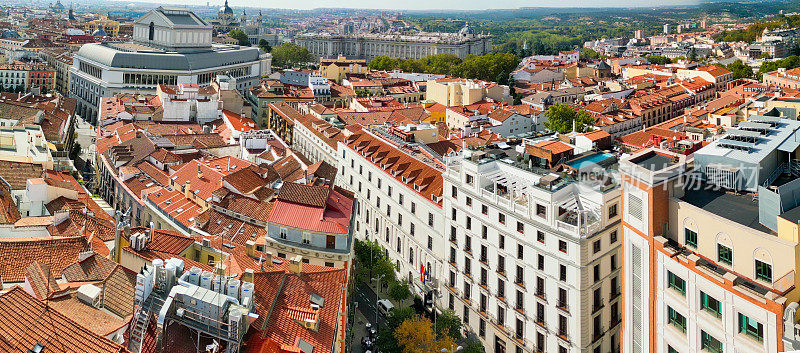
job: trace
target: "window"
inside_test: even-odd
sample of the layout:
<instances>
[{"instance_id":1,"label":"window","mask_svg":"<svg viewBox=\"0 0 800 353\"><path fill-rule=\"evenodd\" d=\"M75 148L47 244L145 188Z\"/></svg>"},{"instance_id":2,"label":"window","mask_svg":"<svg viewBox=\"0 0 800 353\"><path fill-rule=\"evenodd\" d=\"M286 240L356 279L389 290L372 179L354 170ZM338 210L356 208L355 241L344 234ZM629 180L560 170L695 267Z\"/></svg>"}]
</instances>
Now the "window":
<instances>
[{"instance_id":1,"label":"window","mask_svg":"<svg viewBox=\"0 0 800 353\"><path fill-rule=\"evenodd\" d=\"M697 233L694 231L687 228L686 227L684 232L685 240L685 244L694 248L697 248Z\"/></svg>"},{"instance_id":2,"label":"window","mask_svg":"<svg viewBox=\"0 0 800 353\"><path fill-rule=\"evenodd\" d=\"M563 315L559 315L558 334L562 336L567 336L567 318ZM562 348L565 353L566 351L567 350Z\"/></svg>"},{"instance_id":3,"label":"window","mask_svg":"<svg viewBox=\"0 0 800 353\"><path fill-rule=\"evenodd\" d=\"M541 217L545 218L546 216L546 207L540 204L537 204L536 207L536 214Z\"/></svg>"},{"instance_id":4,"label":"window","mask_svg":"<svg viewBox=\"0 0 800 353\"><path fill-rule=\"evenodd\" d=\"M471 230L472 228L472 226L471 217L467 216L466 219L466 229Z\"/></svg>"},{"instance_id":5,"label":"window","mask_svg":"<svg viewBox=\"0 0 800 353\"><path fill-rule=\"evenodd\" d=\"M545 266L544 261L544 257L542 254L538 254L537 257L537 269L541 271L544 271Z\"/></svg>"},{"instance_id":6,"label":"window","mask_svg":"<svg viewBox=\"0 0 800 353\"><path fill-rule=\"evenodd\" d=\"M429 235L427 239L427 246L429 250L432 250L433 244L433 240L431 236ZM413 227L413 222L412 225Z\"/></svg>"},{"instance_id":7,"label":"window","mask_svg":"<svg viewBox=\"0 0 800 353\"><path fill-rule=\"evenodd\" d=\"M453 198L457 198L457 188L456 186L452 186L451 189L451 195Z\"/></svg>"},{"instance_id":8,"label":"window","mask_svg":"<svg viewBox=\"0 0 800 353\"><path fill-rule=\"evenodd\" d=\"M738 332L746 335L760 342L764 341L763 340L763 325L755 321L742 313L738 313Z\"/></svg>"},{"instance_id":9,"label":"window","mask_svg":"<svg viewBox=\"0 0 800 353\"><path fill-rule=\"evenodd\" d=\"M479 336L481 337L485 337L486 329L486 324L485 320L481 319L479 321Z\"/></svg>"},{"instance_id":10,"label":"window","mask_svg":"<svg viewBox=\"0 0 800 353\"><path fill-rule=\"evenodd\" d=\"M759 260L755 260L755 265L756 279L764 281L771 283L772 281L772 274L771 265L768 264Z\"/></svg>"},{"instance_id":11,"label":"window","mask_svg":"<svg viewBox=\"0 0 800 353\"><path fill-rule=\"evenodd\" d=\"M464 251L467 252L471 252L471 237L465 235L465 240Z\"/></svg>"},{"instance_id":12,"label":"window","mask_svg":"<svg viewBox=\"0 0 800 353\"><path fill-rule=\"evenodd\" d=\"M676 275L669 270L667 274L668 282L668 287L673 289L678 292L682 295L685 295L686 287L686 281Z\"/></svg>"},{"instance_id":13,"label":"window","mask_svg":"<svg viewBox=\"0 0 800 353\"><path fill-rule=\"evenodd\" d=\"M488 235L488 228L486 225L482 225L481 228L481 235L482 239L487 239Z\"/></svg>"},{"instance_id":14,"label":"window","mask_svg":"<svg viewBox=\"0 0 800 353\"><path fill-rule=\"evenodd\" d=\"M600 252L601 248L601 241L599 240L595 240L593 244L593 253L595 254L599 252Z\"/></svg>"},{"instance_id":15,"label":"window","mask_svg":"<svg viewBox=\"0 0 800 353\"><path fill-rule=\"evenodd\" d=\"M566 281L567 279L567 270L565 265L559 265L559 277L560 281Z\"/></svg>"},{"instance_id":16,"label":"window","mask_svg":"<svg viewBox=\"0 0 800 353\"><path fill-rule=\"evenodd\" d=\"M399 200L398 198L399 204L400 205L402 206L404 202L404 196L401 192L401 194L399 194Z\"/></svg>"},{"instance_id":17,"label":"window","mask_svg":"<svg viewBox=\"0 0 800 353\"><path fill-rule=\"evenodd\" d=\"M721 318L721 303L714 298L701 291L700 294L701 305L701 309L706 311L718 318Z\"/></svg>"},{"instance_id":18,"label":"window","mask_svg":"<svg viewBox=\"0 0 800 353\"><path fill-rule=\"evenodd\" d=\"M473 185L474 181L474 177L472 175L466 174L465 176L465 180L466 184L471 185Z\"/></svg>"},{"instance_id":19,"label":"window","mask_svg":"<svg viewBox=\"0 0 800 353\"><path fill-rule=\"evenodd\" d=\"M283 229L283 227L280 231L279 237L282 239L287 239L287 229Z\"/></svg>"},{"instance_id":20,"label":"window","mask_svg":"<svg viewBox=\"0 0 800 353\"><path fill-rule=\"evenodd\" d=\"M726 246L721 244L717 244L718 260L719 262L727 265L731 265L732 263L732 249Z\"/></svg>"},{"instance_id":21,"label":"window","mask_svg":"<svg viewBox=\"0 0 800 353\"><path fill-rule=\"evenodd\" d=\"M414 214L415 214L416 209L416 205L415 202L412 201L411 204L411 213ZM401 199L402 201L402 196Z\"/></svg>"},{"instance_id":22,"label":"window","mask_svg":"<svg viewBox=\"0 0 800 353\"><path fill-rule=\"evenodd\" d=\"M723 353L723 344L718 340L701 329L701 349L709 352L716 353Z\"/></svg>"},{"instance_id":23,"label":"window","mask_svg":"<svg viewBox=\"0 0 800 353\"><path fill-rule=\"evenodd\" d=\"M505 247L505 238L503 234L499 234L498 236L499 240L499 247L500 249L504 249Z\"/></svg>"},{"instance_id":24,"label":"window","mask_svg":"<svg viewBox=\"0 0 800 353\"><path fill-rule=\"evenodd\" d=\"M401 228L403 223L402 220L402 214L400 213L398 213L398 224Z\"/></svg>"},{"instance_id":25,"label":"window","mask_svg":"<svg viewBox=\"0 0 800 353\"><path fill-rule=\"evenodd\" d=\"M515 283L522 285L524 284L524 270L522 266L517 265L516 270L516 278Z\"/></svg>"},{"instance_id":26,"label":"window","mask_svg":"<svg viewBox=\"0 0 800 353\"><path fill-rule=\"evenodd\" d=\"M428 216L428 225L432 227L434 223L434 217L432 213L429 213Z\"/></svg>"},{"instance_id":27,"label":"window","mask_svg":"<svg viewBox=\"0 0 800 353\"><path fill-rule=\"evenodd\" d=\"M518 244L517 251L517 258L522 261L524 253L524 248L522 244Z\"/></svg>"},{"instance_id":28,"label":"window","mask_svg":"<svg viewBox=\"0 0 800 353\"><path fill-rule=\"evenodd\" d=\"M462 315L464 323L467 324L469 323L469 307L466 305L464 305L463 310L463 315Z\"/></svg>"},{"instance_id":29,"label":"window","mask_svg":"<svg viewBox=\"0 0 800 353\"><path fill-rule=\"evenodd\" d=\"M466 202L466 206L471 207L472 205L472 198L470 197L466 197L465 202Z\"/></svg>"},{"instance_id":30,"label":"window","mask_svg":"<svg viewBox=\"0 0 800 353\"><path fill-rule=\"evenodd\" d=\"M642 220L642 214L643 202L641 198L632 194L628 194L628 210L629 214L638 220Z\"/></svg>"},{"instance_id":31,"label":"window","mask_svg":"<svg viewBox=\"0 0 800 353\"><path fill-rule=\"evenodd\" d=\"M487 215L488 213L488 208L487 206L482 204L481 206L481 210L482 214Z\"/></svg>"},{"instance_id":32,"label":"window","mask_svg":"<svg viewBox=\"0 0 800 353\"><path fill-rule=\"evenodd\" d=\"M415 225L414 223L410 223L410 235L415 235Z\"/></svg>"},{"instance_id":33,"label":"window","mask_svg":"<svg viewBox=\"0 0 800 353\"><path fill-rule=\"evenodd\" d=\"M498 278L497 283L497 296L500 298L505 298L505 283L502 279Z\"/></svg>"},{"instance_id":34,"label":"window","mask_svg":"<svg viewBox=\"0 0 800 353\"><path fill-rule=\"evenodd\" d=\"M524 224L521 222L517 221L517 231L520 233L524 233Z\"/></svg>"},{"instance_id":35,"label":"window","mask_svg":"<svg viewBox=\"0 0 800 353\"><path fill-rule=\"evenodd\" d=\"M617 216L618 212L617 211L617 204L614 204L610 206L608 212L609 216L609 219Z\"/></svg>"},{"instance_id":36,"label":"window","mask_svg":"<svg viewBox=\"0 0 800 353\"><path fill-rule=\"evenodd\" d=\"M452 208L451 211L451 219L454 221L458 220L457 219L457 210L454 208Z\"/></svg>"},{"instance_id":37,"label":"window","mask_svg":"<svg viewBox=\"0 0 800 353\"><path fill-rule=\"evenodd\" d=\"M567 245L565 241L563 240L559 240L559 251L566 253L567 251Z\"/></svg>"},{"instance_id":38,"label":"window","mask_svg":"<svg viewBox=\"0 0 800 353\"><path fill-rule=\"evenodd\" d=\"M311 241L312 237L310 233L309 233L306 232L302 233L302 243L307 245L311 244Z\"/></svg>"},{"instance_id":39,"label":"window","mask_svg":"<svg viewBox=\"0 0 800 353\"><path fill-rule=\"evenodd\" d=\"M612 255L611 254L610 261L610 265L611 271L613 271L617 269L617 265L616 254Z\"/></svg>"},{"instance_id":40,"label":"window","mask_svg":"<svg viewBox=\"0 0 800 353\"><path fill-rule=\"evenodd\" d=\"M148 40L150 40L150 41L154 40L154 22L150 22L149 27Z\"/></svg>"},{"instance_id":41,"label":"window","mask_svg":"<svg viewBox=\"0 0 800 353\"><path fill-rule=\"evenodd\" d=\"M371 182L372 180L372 172L370 171L368 171L368 181Z\"/></svg>"},{"instance_id":42,"label":"window","mask_svg":"<svg viewBox=\"0 0 800 353\"><path fill-rule=\"evenodd\" d=\"M545 243L545 236L543 232L537 230L537 241L541 243Z\"/></svg>"},{"instance_id":43,"label":"window","mask_svg":"<svg viewBox=\"0 0 800 353\"><path fill-rule=\"evenodd\" d=\"M686 318L671 307L667 306L668 316L668 323L676 328L683 333L687 332L686 331Z\"/></svg>"},{"instance_id":44,"label":"window","mask_svg":"<svg viewBox=\"0 0 800 353\"><path fill-rule=\"evenodd\" d=\"M679 353L676 349L671 346L668 345L667 353Z\"/></svg>"},{"instance_id":45,"label":"window","mask_svg":"<svg viewBox=\"0 0 800 353\"><path fill-rule=\"evenodd\" d=\"M600 280L601 274L600 266L599 264L595 264L593 268L593 276L594 282L598 282Z\"/></svg>"},{"instance_id":46,"label":"window","mask_svg":"<svg viewBox=\"0 0 800 353\"><path fill-rule=\"evenodd\" d=\"M610 232L610 244L614 244L617 240L617 231L615 230Z\"/></svg>"},{"instance_id":47,"label":"window","mask_svg":"<svg viewBox=\"0 0 800 353\"><path fill-rule=\"evenodd\" d=\"M505 260L504 256L500 255L498 255L498 260L497 271L504 274L505 272Z\"/></svg>"},{"instance_id":48,"label":"window","mask_svg":"<svg viewBox=\"0 0 800 353\"><path fill-rule=\"evenodd\" d=\"M498 213L498 222L502 224L505 224L506 222L506 218L505 214L501 213Z\"/></svg>"}]
</instances>

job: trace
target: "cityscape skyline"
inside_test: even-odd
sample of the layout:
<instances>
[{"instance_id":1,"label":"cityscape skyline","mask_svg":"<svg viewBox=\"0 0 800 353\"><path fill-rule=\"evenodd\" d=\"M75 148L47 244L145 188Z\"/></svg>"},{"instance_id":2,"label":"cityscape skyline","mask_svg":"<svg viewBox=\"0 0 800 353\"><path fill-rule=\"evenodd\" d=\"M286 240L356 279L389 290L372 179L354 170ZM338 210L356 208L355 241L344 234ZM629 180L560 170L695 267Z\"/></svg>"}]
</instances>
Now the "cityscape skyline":
<instances>
[{"instance_id":1,"label":"cityscape skyline","mask_svg":"<svg viewBox=\"0 0 800 353\"><path fill-rule=\"evenodd\" d=\"M366 9L417 10L439 10L470 11L490 9L515 9L528 7L553 8L640 8L698 5L702 2L695 0L635 0L631 1L619 0L612 0L601 2L590 0L574 0L570 1L548 0L536 2L521 0L507 0L491 2L492 6L487 6L486 2L472 0L468 1L442 0L433 2L421 0L413 0L399 3L395 6L389 4L377 6L375 2L366 0L351 0L347 1L327 0L314 0L302 2L289 2L278 4L270 3L260 4L245 0L229 0L229 7L296 9L304 10L321 8ZM194 0L164 0L162 4L171 5L203 5ZM225 3L221 1L208 2L210 7L220 7ZM112 0L116 2L124 2L124 0Z\"/></svg>"}]
</instances>

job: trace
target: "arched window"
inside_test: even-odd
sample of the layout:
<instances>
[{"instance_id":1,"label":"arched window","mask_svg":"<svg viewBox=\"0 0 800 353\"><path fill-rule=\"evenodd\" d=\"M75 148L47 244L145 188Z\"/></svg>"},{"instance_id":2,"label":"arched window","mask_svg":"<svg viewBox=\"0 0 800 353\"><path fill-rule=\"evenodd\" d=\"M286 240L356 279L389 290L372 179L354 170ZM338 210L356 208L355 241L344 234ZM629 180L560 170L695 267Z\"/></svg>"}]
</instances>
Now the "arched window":
<instances>
[{"instance_id":1,"label":"arched window","mask_svg":"<svg viewBox=\"0 0 800 353\"><path fill-rule=\"evenodd\" d=\"M149 33L148 37L150 41L154 40L154 23L152 22L150 22L149 27Z\"/></svg>"}]
</instances>

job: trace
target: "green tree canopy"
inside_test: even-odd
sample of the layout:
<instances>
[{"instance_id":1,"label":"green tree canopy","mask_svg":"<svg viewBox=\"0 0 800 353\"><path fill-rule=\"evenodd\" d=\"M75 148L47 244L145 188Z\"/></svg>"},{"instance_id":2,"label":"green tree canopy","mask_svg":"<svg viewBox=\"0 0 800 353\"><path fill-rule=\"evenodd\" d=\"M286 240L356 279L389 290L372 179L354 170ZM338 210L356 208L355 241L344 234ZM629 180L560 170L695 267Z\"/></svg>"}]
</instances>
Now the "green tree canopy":
<instances>
[{"instance_id":1,"label":"green tree canopy","mask_svg":"<svg viewBox=\"0 0 800 353\"><path fill-rule=\"evenodd\" d=\"M664 56L660 55L650 55L645 58L649 63L658 65L662 65L672 63L672 60Z\"/></svg>"},{"instance_id":2,"label":"green tree canopy","mask_svg":"<svg viewBox=\"0 0 800 353\"><path fill-rule=\"evenodd\" d=\"M376 340L376 345L380 352L391 353L401 353L403 349L399 345L394 335L395 330L405 321L414 317L415 315L414 310L409 307L397 307L389 313L386 319L386 328L379 330L377 339Z\"/></svg>"},{"instance_id":3,"label":"green tree canopy","mask_svg":"<svg viewBox=\"0 0 800 353\"><path fill-rule=\"evenodd\" d=\"M753 78L753 71L751 67L745 64L741 60L737 60L725 66L721 64L714 64L718 66L723 67L732 72L733 79L748 78Z\"/></svg>"},{"instance_id":4,"label":"green tree canopy","mask_svg":"<svg viewBox=\"0 0 800 353\"><path fill-rule=\"evenodd\" d=\"M315 59L308 49L293 43L285 43L272 48L271 52L273 57L272 65L283 68L289 68L299 66L303 66L315 62Z\"/></svg>"},{"instance_id":5,"label":"green tree canopy","mask_svg":"<svg viewBox=\"0 0 800 353\"><path fill-rule=\"evenodd\" d=\"M545 127L553 131L556 131L560 133L567 133L573 130L573 122L575 122L575 128L577 132L586 132L592 125L594 120L588 113L583 110L579 111L567 105L559 104L553 104L545 112L547 120L544 124Z\"/></svg>"},{"instance_id":6,"label":"green tree canopy","mask_svg":"<svg viewBox=\"0 0 800 353\"><path fill-rule=\"evenodd\" d=\"M402 302L407 299L411 296L411 292L408 284L405 280L403 281L393 281L389 284L388 293L389 298L393 299L393 300Z\"/></svg>"},{"instance_id":7,"label":"green tree canopy","mask_svg":"<svg viewBox=\"0 0 800 353\"><path fill-rule=\"evenodd\" d=\"M435 333L440 337L448 336L452 339L457 342L462 339L461 331L462 327L462 319L456 315L453 311L448 309L443 311L442 313L437 316L436 321L433 328Z\"/></svg>"},{"instance_id":8,"label":"green tree canopy","mask_svg":"<svg viewBox=\"0 0 800 353\"><path fill-rule=\"evenodd\" d=\"M267 40L262 38L261 40L260 38L258 45L260 49L266 53L270 53L272 48Z\"/></svg>"},{"instance_id":9,"label":"green tree canopy","mask_svg":"<svg viewBox=\"0 0 800 353\"><path fill-rule=\"evenodd\" d=\"M238 41L238 45L243 46L250 46L250 44L249 39L246 33L242 30L237 28L233 30L228 33L228 36Z\"/></svg>"},{"instance_id":10,"label":"green tree canopy","mask_svg":"<svg viewBox=\"0 0 800 353\"><path fill-rule=\"evenodd\" d=\"M515 69L519 61L516 55L509 53L493 53L480 56L469 55L463 60L452 54L439 54L425 57L417 60L392 58L385 56L379 56L372 60L368 65L370 69L390 71L396 69L408 72L414 72L438 74L445 74L464 78L494 81L500 79L499 84L507 83L509 73Z\"/></svg>"}]
</instances>

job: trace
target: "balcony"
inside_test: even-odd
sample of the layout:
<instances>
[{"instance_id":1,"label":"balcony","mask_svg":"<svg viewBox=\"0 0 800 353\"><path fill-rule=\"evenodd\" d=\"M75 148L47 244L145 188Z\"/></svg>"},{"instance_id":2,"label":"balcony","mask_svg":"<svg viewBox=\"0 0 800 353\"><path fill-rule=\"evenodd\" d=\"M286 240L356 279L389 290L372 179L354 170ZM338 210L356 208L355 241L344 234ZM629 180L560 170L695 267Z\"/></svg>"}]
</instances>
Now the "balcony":
<instances>
[{"instance_id":1,"label":"balcony","mask_svg":"<svg viewBox=\"0 0 800 353\"><path fill-rule=\"evenodd\" d=\"M520 277L516 277L514 283L523 288L525 287L524 283L524 279Z\"/></svg>"},{"instance_id":2,"label":"balcony","mask_svg":"<svg viewBox=\"0 0 800 353\"><path fill-rule=\"evenodd\" d=\"M592 313L595 313L600 310L604 307L603 300L601 297L599 300L599 302L595 302L592 309Z\"/></svg>"},{"instance_id":3,"label":"balcony","mask_svg":"<svg viewBox=\"0 0 800 353\"><path fill-rule=\"evenodd\" d=\"M612 301L621 295L619 288L615 288L615 290L614 288L610 294L609 301Z\"/></svg>"},{"instance_id":4,"label":"balcony","mask_svg":"<svg viewBox=\"0 0 800 353\"><path fill-rule=\"evenodd\" d=\"M538 316L538 314L534 321L536 324L545 329L547 329L547 325L545 321L544 316Z\"/></svg>"},{"instance_id":5,"label":"balcony","mask_svg":"<svg viewBox=\"0 0 800 353\"><path fill-rule=\"evenodd\" d=\"M556 305L556 308L561 310L567 313L569 313L569 305L564 301L559 300Z\"/></svg>"},{"instance_id":6,"label":"balcony","mask_svg":"<svg viewBox=\"0 0 800 353\"><path fill-rule=\"evenodd\" d=\"M544 290L537 289L534 294L535 296L544 301L546 301L546 294L544 291Z\"/></svg>"}]
</instances>

